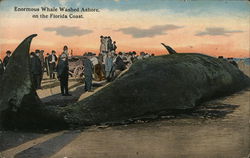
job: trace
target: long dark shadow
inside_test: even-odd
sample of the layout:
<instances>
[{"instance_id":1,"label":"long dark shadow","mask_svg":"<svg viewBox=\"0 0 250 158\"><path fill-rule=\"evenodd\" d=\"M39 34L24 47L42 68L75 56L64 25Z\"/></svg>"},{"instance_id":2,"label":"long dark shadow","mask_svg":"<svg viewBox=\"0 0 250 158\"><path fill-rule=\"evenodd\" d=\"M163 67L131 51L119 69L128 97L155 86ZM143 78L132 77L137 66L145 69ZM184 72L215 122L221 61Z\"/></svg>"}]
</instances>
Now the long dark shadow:
<instances>
[{"instance_id":1,"label":"long dark shadow","mask_svg":"<svg viewBox=\"0 0 250 158\"><path fill-rule=\"evenodd\" d=\"M84 84L79 82L78 82L73 85L69 87L69 90L72 95L73 96L61 96L61 94L55 94L41 99L45 104L50 105L55 105L65 106L69 104L72 104L72 102L77 102L80 97L84 92L85 94ZM94 90L99 87L102 86L103 86L104 83L93 83L93 87L92 89ZM77 87L74 91L71 90L74 88Z\"/></svg>"},{"instance_id":2,"label":"long dark shadow","mask_svg":"<svg viewBox=\"0 0 250 158\"><path fill-rule=\"evenodd\" d=\"M70 132L66 132L59 136L53 138L47 141L40 144L34 146L21 152L16 155L15 154L15 158L27 158L32 157L37 158L48 157L56 153L57 152L72 141L80 134L80 132L68 131Z\"/></svg>"},{"instance_id":3,"label":"long dark shadow","mask_svg":"<svg viewBox=\"0 0 250 158\"><path fill-rule=\"evenodd\" d=\"M16 147L22 144L37 138L44 136L44 134L40 133L35 133L23 132L7 131L0 131L0 152L11 148Z\"/></svg>"}]
</instances>

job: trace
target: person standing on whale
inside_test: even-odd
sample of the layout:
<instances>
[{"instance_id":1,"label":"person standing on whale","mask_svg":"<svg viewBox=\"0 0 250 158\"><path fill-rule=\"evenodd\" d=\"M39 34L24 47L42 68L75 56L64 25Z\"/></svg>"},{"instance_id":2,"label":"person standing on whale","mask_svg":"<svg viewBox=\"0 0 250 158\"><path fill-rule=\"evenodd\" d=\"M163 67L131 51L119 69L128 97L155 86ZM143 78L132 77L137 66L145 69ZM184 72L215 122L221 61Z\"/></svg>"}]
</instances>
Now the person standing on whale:
<instances>
[{"instance_id":1,"label":"person standing on whale","mask_svg":"<svg viewBox=\"0 0 250 158\"><path fill-rule=\"evenodd\" d=\"M112 40L110 36L108 36L107 39L107 52L108 50L107 54L108 53L113 50Z\"/></svg>"},{"instance_id":2,"label":"person standing on whale","mask_svg":"<svg viewBox=\"0 0 250 158\"><path fill-rule=\"evenodd\" d=\"M103 54L106 50L105 40L103 36L100 36L100 44L101 42L100 49L100 54Z\"/></svg>"}]
</instances>

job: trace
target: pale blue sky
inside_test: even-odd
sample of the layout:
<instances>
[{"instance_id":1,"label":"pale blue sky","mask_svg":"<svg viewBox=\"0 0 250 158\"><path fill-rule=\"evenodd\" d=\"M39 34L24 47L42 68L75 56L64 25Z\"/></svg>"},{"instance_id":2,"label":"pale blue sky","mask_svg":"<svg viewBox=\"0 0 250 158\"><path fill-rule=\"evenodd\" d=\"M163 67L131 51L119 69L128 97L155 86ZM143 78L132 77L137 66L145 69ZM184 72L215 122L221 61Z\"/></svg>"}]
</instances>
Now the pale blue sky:
<instances>
[{"instance_id":1,"label":"pale blue sky","mask_svg":"<svg viewBox=\"0 0 250 158\"><path fill-rule=\"evenodd\" d=\"M135 10L148 11L160 9L163 10L167 10L174 13L189 15L194 16L199 16L222 15L220 14L227 15L231 15L244 16L250 14L250 2L246 0L213 0L185 0L187 1L181 0L43 0L39 1L31 0L2 0L0 3L1 10L9 10L13 9L13 6L22 7L28 7L39 6L44 4L48 4L56 7L60 6L77 7L91 7L96 8L113 10L114 9L122 11L123 10Z\"/></svg>"}]
</instances>

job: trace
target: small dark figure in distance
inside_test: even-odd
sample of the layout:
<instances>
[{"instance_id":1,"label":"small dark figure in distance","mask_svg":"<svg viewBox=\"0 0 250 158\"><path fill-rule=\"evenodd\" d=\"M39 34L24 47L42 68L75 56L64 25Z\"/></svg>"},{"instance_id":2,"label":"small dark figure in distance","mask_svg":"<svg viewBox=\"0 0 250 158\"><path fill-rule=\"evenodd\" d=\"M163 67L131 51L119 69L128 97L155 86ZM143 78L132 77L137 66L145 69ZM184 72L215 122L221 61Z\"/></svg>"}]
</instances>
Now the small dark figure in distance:
<instances>
[{"instance_id":1,"label":"small dark figure in distance","mask_svg":"<svg viewBox=\"0 0 250 158\"><path fill-rule=\"evenodd\" d=\"M228 58L228 62L238 68L238 64L236 62L236 60L235 62L233 58Z\"/></svg>"}]
</instances>

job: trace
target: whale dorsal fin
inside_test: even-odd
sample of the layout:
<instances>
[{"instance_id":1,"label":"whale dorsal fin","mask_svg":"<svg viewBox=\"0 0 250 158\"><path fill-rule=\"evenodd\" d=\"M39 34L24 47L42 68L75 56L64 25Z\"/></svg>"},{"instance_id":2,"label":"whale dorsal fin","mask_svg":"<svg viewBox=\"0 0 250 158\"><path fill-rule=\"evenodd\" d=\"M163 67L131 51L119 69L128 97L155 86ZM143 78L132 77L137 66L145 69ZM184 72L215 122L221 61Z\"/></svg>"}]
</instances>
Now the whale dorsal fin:
<instances>
[{"instance_id":1,"label":"whale dorsal fin","mask_svg":"<svg viewBox=\"0 0 250 158\"><path fill-rule=\"evenodd\" d=\"M161 43L167 50L169 53L170 54L176 54L177 52L169 46L168 46L163 43Z\"/></svg>"}]
</instances>

